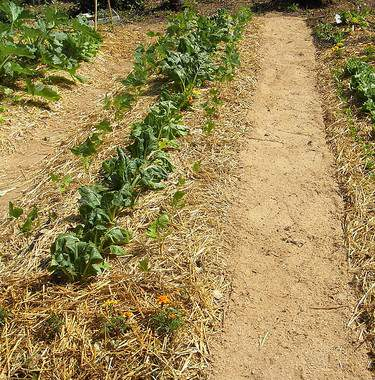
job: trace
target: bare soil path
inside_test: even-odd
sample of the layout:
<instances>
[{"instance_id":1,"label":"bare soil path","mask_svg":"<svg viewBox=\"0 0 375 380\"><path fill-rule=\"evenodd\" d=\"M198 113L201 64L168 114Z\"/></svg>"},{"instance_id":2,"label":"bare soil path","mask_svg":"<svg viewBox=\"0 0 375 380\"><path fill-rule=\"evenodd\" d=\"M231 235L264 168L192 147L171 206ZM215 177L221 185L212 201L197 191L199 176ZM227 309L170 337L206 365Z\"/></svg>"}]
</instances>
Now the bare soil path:
<instances>
[{"instance_id":1,"label":"bare soil path","mask_svg":"<svg viewBox=\"0 0 375 380\"><path fill-rule=\"evenodd\" d=\"M273 14L263 19L261 51L262 60L253 110L249 110L249 118L254 125L246 149L242 155L243 170L239 199L233 210L233 219L238 221L238 245L229 260L234 279L230 306L221 340L214 345L214 361L212 379L320 379L370 379L371 375L366 369L366 355L363 347L355 349L346 326L353 304L351 297L340 223L342 204L334 177L333 158L326 145L321 106L316 85L318 79L315 66L314 49L310 32L303 19Z\"/></svg>"}]
</instances>

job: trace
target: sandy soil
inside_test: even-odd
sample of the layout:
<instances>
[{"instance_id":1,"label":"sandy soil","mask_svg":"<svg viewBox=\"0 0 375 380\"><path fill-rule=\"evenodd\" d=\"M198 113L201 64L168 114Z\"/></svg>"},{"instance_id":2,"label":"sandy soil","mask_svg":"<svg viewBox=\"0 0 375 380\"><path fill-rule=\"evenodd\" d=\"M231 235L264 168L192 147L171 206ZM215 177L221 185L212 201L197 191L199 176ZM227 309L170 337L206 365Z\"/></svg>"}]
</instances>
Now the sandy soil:
<instances>
[{"instance_id":1,"label":"sandy soil","mask_svg":"<svg viewBox=\"0 0 375 380\"><path fill-rule=\"evenodd\" d=\"M151 39L146 36L145 31L153 30L158 31L163 25L160 20L153 22L140 22L116 27L116 33L104 33L104 43L98 55L92 62L84 63L80 66L79 74L85 78L85 83L68 83L58 89L62 99L55 103L49 103L39 107L32 103L11 106L7 106L4 124L0 125L0 191L9 191L0 200L0 212L7 208L9 201L20 198L23 190L27 187L38 172L44 168L47 161L65 148L67 142L86 129L87 134L98 119L103 110L103 101L106 94L114 89L118 80L125 77L131 71L134 51L137 45Z\"/></svg>"},{"instance_id":2,"label":"sandy soil","mask_svg":"<svg viewBox=\"0 0 375 380\"><path fill-rule=\"evenodd\" d=\"M354 303L348 284L350 277L346 270L346 260L340 223L342 204L334 177L333 159L326 145L321 106L316 86L317 79L313 45L310 32L302 19L278 15L264 17L261 67L253 109L249 110L248 116L254 126L246 148L241 157L243 165L242 179L237 202L233 208L233 218L236 222L238 244L229 260L234 279L230 305L221 338L213 344L214 361L211 379L370 379L371 375L366 369L366 354L363 347L356 349L346 325Z\"/></svg>"}]
</instances>

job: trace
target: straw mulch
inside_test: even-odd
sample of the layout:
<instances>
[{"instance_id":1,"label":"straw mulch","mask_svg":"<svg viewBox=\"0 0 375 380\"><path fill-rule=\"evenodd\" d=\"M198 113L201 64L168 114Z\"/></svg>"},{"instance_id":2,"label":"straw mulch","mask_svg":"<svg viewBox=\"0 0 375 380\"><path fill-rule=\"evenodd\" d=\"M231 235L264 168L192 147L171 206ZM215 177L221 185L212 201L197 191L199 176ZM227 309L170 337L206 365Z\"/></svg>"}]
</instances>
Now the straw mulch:
<instances>
[{"instance_id":1,"label":"straw mulch","mask_svg":"<svg viewBox=\"0 0 375 380\"><path fill-rule=\"evenodd\" d=\"M133 240L127 247L127 256L110 260L111 269L103 275L85 283L73 284L60 284L53 281L48 271L49 247L57 235L73 225L77 209L77 186L95 181L102 160L113 155L116 146L126 145L131 122L142 118L154 99L152 95L142 97L131 112L125 115L112 132L106 136L104 144L86 172L79 161L69 153L69 148L82 138L80 134L50 160L35 178L19 204L27 210L36 204L40 211L38 225L29 236L20 235L17 221L10 221L3 217L0 229L0 305L6 312L5 323L0 328L0 379L38 378L43 379L146 379L150 378L179 379L204 378L209 356L208 337L220 327L223 307L230 284L224 270L226 255L230 247L230 240L225 233L229 221L228 210L231 199L235 194L237 155L248 127L247 112L251 98L248 93L254 88L256 33L256 23L252 22L246 32L240 48L243 65L232 83L218 85L225 104L221 107L216 129L209 136L202 132L204 117L201 105L208 96L208 89L204 90L195 104L195 109L184 116L191 133L181 140L180 149L172 153L175 170L165 190L144 194L130 213L121 215L119 225L133 231ZM152 318L164 308L158 301L160 295L167 296L171 305L182 312L183 324L175 333L164 335L156 333L152 327ZM147 227L163 212L168 213L171 223L160 239L153 240L146 236ZM72 175L75 184L63 195L48 179L51 172ZM176 189L186 193L181 207L173 207L171 202ZM105 329L115 318L121 318L122 328ZM140 270L140 264L148 261L149 270ZM192 164L200 162L199 171L192 171Z\"/></svg>"},{"instance_id":2,"label":"straw mulch","mask_svg":"<svg viewBox=\"0 0 375 380\"><path fill-rule=\"evenodd\" d=\"M368 165L369 159L375 160L375 147L373 131L374 127L366 116L360 113L356 107L340 99L338 95L338 88L333 78L336 70L343 66L348 57L361 56L365 47L372 45L375 37L374 20L372 16L372 25L366 30L357 30L350 35L345 43L344 49L340 50L331 49L317 45L320 76L319 80L323 103L328 140L335 153L337 164L337 173L346 207L344 217L343 224L348 252L349 267L353 275L353 283L357 291L358 301L348 325L358 330L361 341L369 341L370 349L370 357L373 367L375 355L375 180L374 169ZM345 9L353 9L353 5L343 1L339 7L330 8L321 13L318 19L310 19L314 22L318 20L332 22L335 13ZM349 106L352 112L348 112Z\"/></svg>"}]
</instances>

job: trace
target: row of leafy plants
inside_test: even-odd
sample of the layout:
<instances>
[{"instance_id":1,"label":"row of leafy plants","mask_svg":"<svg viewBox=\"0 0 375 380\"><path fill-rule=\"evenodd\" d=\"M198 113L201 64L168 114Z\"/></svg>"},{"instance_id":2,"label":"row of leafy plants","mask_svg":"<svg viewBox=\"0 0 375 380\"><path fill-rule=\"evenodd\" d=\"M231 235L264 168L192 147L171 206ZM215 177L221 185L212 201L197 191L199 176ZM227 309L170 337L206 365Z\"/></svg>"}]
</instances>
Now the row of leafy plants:
<instances>
[{"instance_id":1,"label":"row of leafy plants","mask_svg":"<svg viewBox=\"0 0 375 380\"><path fill-rule=\"evenodd\" d=\"M77 69L82 61L87 61L95 55L101 43L101 36L88 25L83 18L70 18L64 13L53 6L44 8L41 12L34 13L8 0L2 0L0 4L0 92L3 96L12 94L15 89L21 89L34 96L40 96L48 100L54 101L59 99L59 95L53 88L48 85L53 79L48 74L61 70L70 74L73 79L83 80L77 74Z\"/></svg>"},{"instance_id":2,"label":"row of leafy plants","mask_svg":"<svg viewBox=\"0 0 375 380\"><path fill-rule=\"evenodd\" d=\"M81 280L87 277L100 274L109 267L105 257L124 254L123 246L131 240L131 233L118 225L117 220L121 213L129 213L141 194L147 191L163 189L173 168L169 151L178 148L178 138L187 134L189 129L183 124L183 111L189 109L193 103L198 88L206 86L210 81L231 79L239 62L239 56L236 45L251 14L249 10L243 8L233 16L223 10L210 17L201 16L192 10L188 9L172 18L164 35L156 35L157 41L149 46L139 46L136 51L134 69L124 81L125 90L106 103L118 114L128 109L151 79L160 83L160 91L158 99L143 120L132 125L129 145L125 147L117 147L117 156L103 161L97 183L80 187L79 214L79 222L65 233L58 236L51 247L51 260L50 269L52 273L69 281ZM204 105L211 130L212 128L215 106L219 102L217 95L213 90L211 104Z\"/></svg>"},{"instance_id":3,"label":"row of leafy plants","mask_svg":"<svg viewBox=\"0 0 375 380\"><path fill-rule=\"evenodd\" d=\"M367 19L370 13L369 9L365 8L358 10L348 10L340 12L335 15L335 19L333 23L324 22L320 22L316 25L314 30L316 38L321 42L332 45L333 44L338 44L343 43L346 37L354 30L359 28L364 29L368 28L370 24Z\"/></svg>"},{"instance_id":4,"label":"row of leafy plants","mask_svg":"<svg viewBox=\"0 0 375 380\"><path fill-rule=\"evenodd\" d=\"M360 57L352 57L347 60L341 69L336 72L336 79L341 89L346 86L350 96L363 112L369 115L375 126L375 82L374 55L374 47L369 47L365 49L364 54ZM373 24L369 21L371 13L369 9L365 8L355 10L349 10L340 12L336 14L334 23L327 23L321 22L317 24L314 30L315 36L319 42L329 45L333 45L332 50L336 55L341 56L345 47L345 40L356 30L366 30Z\"/></svg>"}]
</instances>

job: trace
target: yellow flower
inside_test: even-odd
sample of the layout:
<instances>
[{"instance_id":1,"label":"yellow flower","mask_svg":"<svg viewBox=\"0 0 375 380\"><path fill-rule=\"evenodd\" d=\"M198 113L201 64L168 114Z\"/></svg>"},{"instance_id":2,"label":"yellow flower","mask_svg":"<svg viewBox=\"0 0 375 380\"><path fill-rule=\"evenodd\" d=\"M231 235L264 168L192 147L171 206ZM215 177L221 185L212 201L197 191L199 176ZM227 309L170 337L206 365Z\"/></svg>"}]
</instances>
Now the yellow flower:
<instances>
[{"instance_id":1,"label":"yellow flower","mask_svg":"<svg viewBox=\"0 0 375 380\"><path fill-rule=\"evenodd\" d=\"M192 91L193 96L199 96L201 94L201 90L200 90L196 88L195 87Z\"/></svg>"},{"instance_id":2,"label":"yellow flower","mask_svg":"<svg viewBox=\"0 0 375 380\"><path fill-rule=\"evenodd\" d=\"M171 313L168 315L169 319L173 319L172 320L177 318L177 315L175 313Z\"/></svg>"},{"instance_id":3,"label":"yellow flower","mask_svg":"<svg viewBox=\"0 0 375 380\"><path fill-rule=\"evenodd\" d=\"M120 302L119 301L111 299L107 300L102 304L102 307L108 307L116 305Z\"/></svg>"},{"instance_id":4,"label":"yellow flower","mask_svg":"<svg viewBox=\"0 0 375 380\"><path fill-rule=\"evenodd\" d=\"M158 303L162 305L164 304L167 305L165 304L170 304L171 302L170 298L166 295L160 295L158 298Z\"/></svg>"},{"instance_id":5,"label":"yellow flower","mask_svg":"<svg viewBox=\"0 0 375 380\"><path fill-rule=\"evenodd\" d=\"M133 313L131 311L127 311L126 313L125 311L125 315L127 318L131 318L133 315Z\"/></svg>"}]
</instances>

